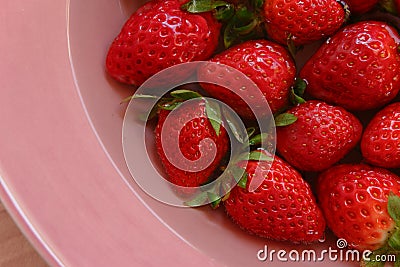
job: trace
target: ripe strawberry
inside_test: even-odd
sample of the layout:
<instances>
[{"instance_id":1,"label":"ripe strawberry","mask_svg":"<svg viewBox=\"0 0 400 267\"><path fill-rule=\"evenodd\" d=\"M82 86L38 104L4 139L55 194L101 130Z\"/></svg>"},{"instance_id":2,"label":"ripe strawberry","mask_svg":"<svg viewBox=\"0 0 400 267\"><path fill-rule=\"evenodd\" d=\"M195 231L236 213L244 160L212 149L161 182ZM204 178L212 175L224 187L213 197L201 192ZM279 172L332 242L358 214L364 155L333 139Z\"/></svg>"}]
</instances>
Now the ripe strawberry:
<instances>
[{"instance_id":1,"label":"ripe strawberry","mask_svg":"<svg viewBox=\"0 0 400 267\"><path fill-rule=\"evenodd\" d=\"M346 2L349 6L350 7L350 11L354 14L363 14L373 9L373 7L380 1L378 0L367 0L369 1L361 0L347 0Z\"/></svg>"},{"instance_id":2,"label":"ripe strawberry","mask_svg":"<svg viewBox=\"0 0 400 267\"><path fill-rule=\"evenodd\" d=\"M275 156L273 163L262 161L241 161L237 165L246 170L247 174L247 183L245 188L238 186L234 187L231 191L228 198L224 202L225 210L232 220L240 227L247 232L261 237L283 241L290 241L294 243L310 243L323 238L325 227L325 222L321 211L317 205L313 196L309 185L305 182L297 171L281 159ZM255 191L250 192L248 187L253 179L261 179L262 183Z\"/></svg>"},{"instance_id":3,"label":"ripe strawberry","mask_svg":"<svg viewBox=\"0 0 400 267\"><path fill-rule=\"evenodd\" d=\"M305 65L301 71L300 76L308 83L307 92L313 97L342 106L350 110L365 110L380 107L391 101L397 94L400 88L400 55L399 51L400 37L392 27L383 22L363 21L346 27L329 39L322 46Z\"/></svg>"},{"instance_id":4,"label":"ripe strawberry","mask_svg":"<svg viewBox=\"0 0 400 267\"><path fill-rule=\"evenodd\" d=\"M218 44L219 33L221 25L209 12L198 14L194 14L181 10L181 5L188 0L154 0L145 4L130 16L120 32L111 45L108 52L106 62L106 70L113 78L120 82L139 86L147 79L159 71L171 66L181 63L199 60L206 60L212 55Z\"/></svg>"},{"instance_id":5,"label":"ripe strawberry","mask_svg":"<svg viewBox=\"0 0 400 267\"><path fill-rule=\"evenodd\" d=\"M391 244L398 235L398 227L395 222L399 223L400 199L392 196L394 203L390 203L388 211L388 197L391 191L395 195L400 196L400 178L387 170L362 164L341 164L327 170L320 175L317 191L319 201L329 227L337 237L346 239L350 247L361 250L375 250L387 245L387 240Z\"/></svg>"},{"instance_id":6,"label":"ripe strawberry","mask_svg":"<svg viewBox=\"0 0 400 267\"><path fill-rule=\"evenodd\" d=\"M273 39L282 44L287 44L289 36L291 37L295 45L300 45L312 42L329 36L336 32L345 21L345 12L343 7L337 0L313 0L295 1L267 0L264 5L264 14L266 22L266 27L268 35Z\"/></svg>"},{"instance_id":7,"label":"ripe strawberry","mask_svg":"<svg viewBox=\"0 0 400 267\"><path fill-rule=\"evenodd\" d=\"M400 168L400 103L398 102L387 106L376 114L372 120L368 124L362 137L361 145L362 155L368 163L378 166L388 168Z\"/></svg>"},{"instance_id":8,"label":"ripe strawberry","mask_svg":"<svg viewBox=\"0 0 400 267\"><path fill-rule=\"evenodd\" d=\"M264 115L268 114L267 109L264 104L266 99L272 112L274 113L285 107L288 103L290 89L294 82L296 71L294 63L288 51L282 46L266 40L252 40L232 47L219 54L215 55L210 61L222 65L218 69L215 64L210 64L199 69L198 76L200 80L207 80L216 84L207 83L203 83L202 86L207 93L230 106L242 117L250 120L254 118L251 108L258 110ZM226 66L232 67L244 74L254 82L257 86L248 86L249 82L237 76L235 72L227 70ZM223 85L228 88L219 86L215 84ZM260 93L266 98L259 97Z\"/></svg>"},{"instance_id":9,"label":"ripe strawberry","mask_svg":"<svg viewBox=\"0 0 400 267\"><path fill-rule=\"evenodd\" d=\"M359 120L353 115L342 108L329 105L323 102L314 100L311 100L290 109L286 113L293 114L297 119L295 122L287 126L277 127L277 150L284 159L297 169L307 171L320 171L329 167L337 162L353 149L361 138L362 130L362 126Z\"/></svg>"},{"instance_id":10,"label":"ripe strawberry","mask_svg":"<svg viewBox=\"0 0 400 267\"><path fill-rule=\"evenodd\" d=\"M155 141L156 149L161 161L167 176L167 180L176 185L186 187L197 187L208 182L223 160L229 148L229 139L226 131L219 120L219 127L215 127L209 118L209 111L208 102L201 98L196 98L187 103L180 104L173 111L162 109L160 111L157 125L155 131Z\"/></svg>"}]
</instances>

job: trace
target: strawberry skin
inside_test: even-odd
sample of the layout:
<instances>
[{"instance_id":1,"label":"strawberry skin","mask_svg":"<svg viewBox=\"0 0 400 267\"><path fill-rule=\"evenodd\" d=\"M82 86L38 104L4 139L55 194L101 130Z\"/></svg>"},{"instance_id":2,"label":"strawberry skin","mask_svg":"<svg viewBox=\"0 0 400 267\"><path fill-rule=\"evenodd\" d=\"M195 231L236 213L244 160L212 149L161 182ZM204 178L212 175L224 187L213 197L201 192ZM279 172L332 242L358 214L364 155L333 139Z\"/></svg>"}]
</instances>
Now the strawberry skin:
<instances>
[{"instance_id":1,"label":"strawberry skin","mask_svg":"<svg viewBox=\"0 0 400 267\"><path fill-rule=\"evenodd\" d=\"M297 120L293 123L287 126L277 127L277 150L281 156L293 166L299 170L310 171L320 171L329 167L337 162L353 149L361 138L362 130L362 126L359 120L352 114L340 107L336 107L317 100L311 100L290 109L286 112L296 116Z\"/></svg>"},{"instance_id":2,"label":"strawberry skin","mask_svg":"<svg viewBox=\"0 0 400 267\"><path fill-rule=\"evenodd\" d=\"M217 135L207 116L205 101L201 100L194 103L177 107L172 113L166 110L160 110L158 121L155 131L155 143L157 152L160 158L165 171L167 180L176 185L186 187L197 187L209 181L213 174L218 168L226 155L229 147L229 139L226 130L221 126L219 135ZM190 162L188 168L181 169L174 164L171 160L179 161L183 155ZM212 140L211 144L201 143L206 139ZM197 167L202 168L208 166L200 171L192 171ZM177 143L177 137L179 146L169 146L167 145ZM168 153L172 158L167 157L165 149L169 149ZM211 158L213 160L209 164L204 161ZM215 157L211 152L213 148L216 150ZM165 131L165 138L162 139L162 131ZM195 162L200 159L204 159L202 161ZM170 116L166 122L168 115Z\"/></svg>"},{"instance_id":3,"label":"strawberry skin","mask_svg":"<svg viewBox=\"0 0 400 267\"><path fill-rule=\"evenodd\" d=\"M349 110L365 110L380 107L391 101L397 94L400 88L400 57L399 50L400 38L395 29L383 22L363 21L346 27L325 42L305 65L301 71L300 76L308 83L307 92L313 97L342 106Z\"/></svg>"},{"instance_id":4,"label":"strawberry skin","mask_svg":"<svg viewBox=\"0 0 400 267\"><path fill-rule=\"evenodd\" d=\"M106 60L106 69L110 76L120 82L132 85L139 86L146 80L157 72L177 64L182 63L199 60L206 60L212 55L218 44L219 33L221 25L209 12L199 15L186 12L181 10L181 5L188 1L176 0L154 0L145 4L130 16L118 36L114 40L109 49Z\"/></svg>"},{"instance_id":5,"label":"strawberry skin","mask_svg":"<svg viewBox=\"0 0 400 267\"><path fill-rule=\"evenodd\" d=\"M383 246L396 225L393 220L389 215L387 210L388 196L390 191L396 195L400 196L400 178L394 174L385 169L370 166L363 164L345 164L339 165L327 170L320 175L317 192L321 208L324 213L328 226L334 233L337 237L346 239L350 247L361 250L374 250Z\"/></svg>"},{"instance_id":6,"label":"strawberry skin","mask_svg":"<svg viewBox=\"0 0 400 267\"><path fill-rule=\"evenodd\" d=\"M280 43L286 45L290 35L295 45L300 45L305 44L330 36L338 30L344 22L345 18L345 13L341 4L335 0L305 0L301 1L295 0L286 1L278 0L267 0L264 5L264 15L266 22L267 33L271 38Z\"/></svg>"},{"instance_id":7,"label":"strawberry skin","mask_svg":"<svg viewBox=\"0 0 400 267\"><path fill-rule=\"evenodd\" d=\"M198 76L200 80L207 80L216 84L206 83L202 84L203 89L213 97L225 103L231 107L243 118L251 120L255 117L246 102L253 108L260 111L263 116L267 114L265 104L258 96L260 91L267 101L273 114L288 105L290 87L293 85L296 72L294 63L288 51L282 46L266 40L252 40L232 47L221 53L216 55L210 60L211 62L231 67L243 73L256 84L258 88L247 86L248 82L243 81L232 72L225 70L221 71L213 64L200 68L198 72ZM226 88L214 84L224 85ZM240 97L235 93L241 93Z\"/></svg>"},{"instance_id":8,"label":"strawberry skin","mask_svg":"<svg viewBox=\"0 0 400 267\"><path fill-rule=\"evenodd\" d=\"M225 209L230 218L240 227L247 232L261 237L271 239L296 243L311 243L323 238L325 229L325 221L312 193L309 185L304 181L299 173L288 164L278 157L275 157L270 170L270 162L260 161L242 161L238 164L241 168L245 168L248 175L247 185L250 185L252 179L260 178L264 181L254 192L250 192L246 189L237 186L232 189L228 198L224 203Z\"/></svg>"},{"instance_id":9,"label":"strawberry skin","mask_svg":"<svg viewBox=\"0 0 400 267\"><path fill-rule=\"evenodd\" d=\"M400 103L397 102L387 106L376 114L372 120L368 124L362 137L361 145L362 155L368 163L378 166L388 168L400 168Z\"/></svg>"}]
</instances>

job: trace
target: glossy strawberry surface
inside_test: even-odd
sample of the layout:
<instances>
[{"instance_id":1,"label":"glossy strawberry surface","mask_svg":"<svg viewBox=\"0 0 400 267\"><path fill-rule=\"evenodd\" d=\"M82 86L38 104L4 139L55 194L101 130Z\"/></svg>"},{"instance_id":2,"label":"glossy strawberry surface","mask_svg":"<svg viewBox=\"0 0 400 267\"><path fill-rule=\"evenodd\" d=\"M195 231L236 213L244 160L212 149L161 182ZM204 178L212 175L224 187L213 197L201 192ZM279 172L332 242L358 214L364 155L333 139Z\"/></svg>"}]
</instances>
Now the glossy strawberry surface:
<instances>
[{"instance_id":1,"label":"glossy strawberry surface","mask_svg":"<svg viewBox=\"0 0 400 267\"><path fill-rule=\"evenodd\" d=\"M362 126L359 120L352 114L340 107L330 105L320 101L310 100L287 111L287 112L296 116L297 120L293 123L287 126L277 127L277 151L282 156L293 166L301 170L310 171L320 171L329 167L337 162L353 149L361 138Z\"/></svg>"},{"instance_id":2,"label":"glossy strawberry surface","mask_svg":"<svg viewBox=\"0 0 400 267\"><path fill-rule=\"evenodd\" d=\"M262 184L253 192L249 192L248 188L235 187L231 192L228 199L224 203L226 211L232 220L244 230L252 234L269 239L289 241L295 243L311 243L323 238L325 229L325 221L312 193L310 187L295 169L278 157L275 158L271 166L270 163L261 161L243 161L238 164L245 169L248 174L247 186L254 179L263 179Z\"/></svg>"},{"instance_id":3,"label":"glossy strawberry surface","mask_svg":"<svg viewBox=\"0 0 400 267\"><path fill-rule=\"evenodd\" d=\"M389 191L400 196L400 178L387 170L362 164L346 164L333 167L320 174L317 194L328 225L338 238L344 238L348 243L350 247L362 250L374 250L383 246L396 225L389 215L387 208Z\"/></svg>"},{"instance_id":4,"label":"glossy strawberry surface","mask_svg":"<svg viewBox=\"0 0 400 267\"><path fill-rule=\"evenodd\" d=\"M273 114L274 113L285 107L288 103L290 88L293 85L296 72L294 62L289 53L285 48L275 43L265 40L251 40L235 46L221 53L214 56L210 61L217 64L229 66L241 72L255 83L257 87L251 87L247 86L248 82L243 81L243 76L236 76L236 72L226 71L221 72L214 64L200 68L198 75L200 80L207 79L211 83L203 83L202 86L206 92L215 98L227 104L245 119L254 119L251 108L258 110L264 115L269 114L265 102L267 102ZM261 98L265 99L263 102Z\"/></svg>"},{"instance_id":5,"label":"glossy strawberry surface","mask_svg":"<svg viewBox=\"0 0 400 267\"><path fill-rule=\"evenodd\" d=\"M211 56L218 45L218 41L220 28L220 23L213 17L211 13L193 14L181 10L181 5L188 1L176 0L153 0L144 5L131 15L109 48L106 60L106 69L110 76L123 83L139 86L147 79L156 73L166 68L178 64L198 60L206 60Z\"/></svg>"},{"instance_id":6,"label":"glossy strawberry surface","mask_svg":"<svg viewBox=\"0 0 400 267\"><path fill-rule=\"evenodd\" d=\"M222 126L218 135L207 116L205 101L197 101L186 105L178 107L172 112L165 110L160 110L159 114L158 123L155 130L155 143L157 152L165 171L167 180L176 185L186 187L197 187L207 182L213 177L213 173L218 169L229 148L229 139L226 131ZM189 160L185 165L183 159ZM180 167L177 163L182 163Z\"/></svg>"},{"instance_id":7,"label":"glossy strawberry surface","mask_svg":"<svg viewBox=\"0 0 400 267\"><path fill-rule=\"evenodd\" d=\"M395 29L383 22L365 21L347 26L324 43L305 65L300 74L301 78L305 79L308 84L306 92L313 97L342 106L350 110L366 110L381 107L391 101L397 94L400 88L400 55L399 50L400 38Z\"/></svg>"},{"instance_id":8,"label":"glossy strawberry surface","mask_svg":"<svg viewBox=\"0 0 400 267\"><path fill-rule=\"evenodd\" d=\"M335 0L306 0L302 1L294 0L267 0L264 5L264 15L266 22L266 27L269 37L282 44L288 44L288 37L291 37L295 45L300 45L309 43L330 36L338 30L344 22L345 18L345 13L341 4Z\"/></svg>"},{"instance_id":9,"label":"glossy strawberry surface","mask_svg":"<svg viewBox=\"0 0 400 267\"><path fill-rule=\"evenodd\" d=\"M400 168L400 103L397 102L387 106L376 114L374 118L371 120L366 128L362 138L361 146L362 154L366 161L377 166L389 168Z\"/></svg>"}]
</instances>

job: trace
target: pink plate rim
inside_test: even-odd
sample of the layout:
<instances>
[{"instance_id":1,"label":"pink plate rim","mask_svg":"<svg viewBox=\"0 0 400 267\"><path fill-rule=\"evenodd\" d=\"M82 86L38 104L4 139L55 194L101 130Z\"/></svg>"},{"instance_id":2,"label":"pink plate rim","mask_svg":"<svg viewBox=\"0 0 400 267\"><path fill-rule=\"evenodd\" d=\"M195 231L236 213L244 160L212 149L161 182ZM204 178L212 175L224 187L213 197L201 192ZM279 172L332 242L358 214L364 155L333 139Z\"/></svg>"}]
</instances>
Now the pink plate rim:
<instances>
[{"instance_id":1,"label":"pink plate rim","mask_svg":"<svg viewBox=\"0 0 400 267\"><path fill-rule=\"evenodd\" d=\"M113 165L99 142L87 118L75 85L68 54L67 21L69 1L40 0L36 1L6 0L2 2L0 30L3 34L3 40L0 44L0 69L2 84L0 95L1 126L0 135L0 199L17 224L30 241L49 264L55 266L161 266L219 266L220 264L182 240L159 220L126 185Z\"/></svg>"}]
</instances>

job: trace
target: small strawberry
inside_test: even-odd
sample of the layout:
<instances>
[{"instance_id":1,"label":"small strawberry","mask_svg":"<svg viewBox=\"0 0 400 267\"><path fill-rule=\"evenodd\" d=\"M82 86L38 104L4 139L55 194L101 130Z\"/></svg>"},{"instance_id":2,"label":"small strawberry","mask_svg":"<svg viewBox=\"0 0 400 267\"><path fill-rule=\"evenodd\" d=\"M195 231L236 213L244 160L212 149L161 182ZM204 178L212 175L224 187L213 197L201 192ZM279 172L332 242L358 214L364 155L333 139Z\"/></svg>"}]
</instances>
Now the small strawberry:
<instances>
[{"instance_id":1,"label":"small strawberry","mask_svg":"<svg viewBox=\"0 0 400 267\"><path fill-rule=\"evenodd\" d=\"M210 181L214 173L220 165L228 151L229 145L229 138L220 118L219 111L199 95L186 90L180 91L179 90L172 93L174 97L172 101L162 105L159 113L158 122L155 131L155 143L156 149L167 176L166 179L176 185L184 187L198 187ZM188 92L196 97L188 102L182 100L188 100L180 97L188 94Z\"/></svg>"},{"instance_id":2,"label":"small strawberry","mask_svg":"<svg viewBox=\"0 0 400 267\"><path fill-rule=\"evenodd\" d=\"M363 14L371 10L376 6L379 1L380 0L367 0L369 1L361 0L348 0L346 1L345 1L349 6L351 12L355 14Z\"/></svg>"},{"instance_id":3,"label":"small strawberry","mask_svg":"<svg viewBox=\"0 0 400 267\"><path fill-rule=\"evenodd\" d=\"M313 97L342 106L350 110L365 110L380 107L391 101L397 94L400 88L400 55L399 50L400 38L395 29L383 22L363 21L346 27L327 40L305 65L301 71L300 77L308 83L307 92Z\"/></svg>"},{"instance_id":4,"label":"small strawberry","mask_svg":"<svg viewBox=\"0 0 400 267\"><path fill-rule=\"evenodd\" d=\"M287 44L289 38L293 41L294 45L303 45L329 36L336 32L345 21L345 11L342 5L337 0L305 0L301 1L293 0L286 1L278 0L267 0L264 5L264 15L266 23L266 27L269 37L282 44Z\"/></svg>"},{"instance_id":5,"label":"small strawberry","mask_svg":"<svg viewBox=\"0 0 400 267\"><path fill-rule=\"evenodd\" d=\"M298 119L288 126L277 127L277 150L281 156L293 166L299 170L310 171L320 171L325 169L336 163L354 148L360 139L362 132L362 126L359 120L353 115L342 108L329 105L323 102L314 100L311 100L290 109L284 114L292 114Z\"/></svg>"},{"instance_id":6,"label":"small strawberry","mask_svg":"<svg viewBox=\"0 0 400 267\"><path fill-rule=\"evenodd\" d=\"M241 116L246 119L255 119L251 109L252 108L259 110L265 115L268 113L263 100L267 100L271 110L274 113L287 106L288 102L290 89L294 82L296 71L294 62L286 49L278 44L265 40L252 40L236 45L225 51L214 56L210 61L213 63L218 63L221 67L217 69L216 64L207 65L199 69L198 76L200 80L207 80L211 83L203 83L202 86L207 93L230 106ZM237 76L235 72L230 71L226 66L231 67L241 72L254 82L257 86L248 86L249 82ZM265 99L261 99L263 95ZM218 85L224 85L224 87Z\"/></svg>"},{"instance_id":7,"label":"small strawberry","mask_svg":"<svg viewBox=\"0 0 400 267\"><path fill-rule=\"evenodd\" d=\"M399 251L400 247L400 197L400 178L394 174L385 169L370 166L363 164L341 164L327 170L320 175L317 191L319 201L329 227L337 237L346 239L350 247L360 250L375 250L380 249L380 252Z\"/></svg>"},{"instance_id":8,"label":"small strawberry","mask_svg":"<svg viewBox=\"0 0 400 267\"><path fill-rule=\"evenodd\" d=\"M368 163L378 166L388 168L400 168L400 103L398 102L387 106L377 113L367 126L362 137L361 145L362 155Z\"/></svg>"},{"instance_id":9,"label":"small strawberry","mask_svg":"<svg viewBox=\"0 0 400 267\"><path fill-rule=\"evenodd\" d=\"M316 203L309 186L295 169L278 157L275 156L273 162L253 160L247 161L239 161L238 166L246 170L245 181L243 187L239 186L234 187L231 191L228 198L223 202L227 213L232 220L241 228L249 233L265 238L296 243L309 243L314 242L323 238L325 229L325 221L319 208ZM249 184L255 179L262 179L262 184L253 192L249 191Z\"/></svg>"},{"instance_id":10,"label":"small strawberry","mask_svg":"<svg viewBox=\"0 0 400 267\"><path fill-rule=\"evenodd\" d=\"M139 86L150 77L161 70L180 63L199 60L206 60L211 56L218 45L221 24L216 20L210 12L195 14L184 11L180 8L187 0L154 0L145 4L132 14L123 27L121 31L109 48L106 60L106 71L115 79L123 83Z\"/></svg>"}]
</instances>

